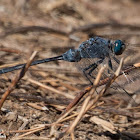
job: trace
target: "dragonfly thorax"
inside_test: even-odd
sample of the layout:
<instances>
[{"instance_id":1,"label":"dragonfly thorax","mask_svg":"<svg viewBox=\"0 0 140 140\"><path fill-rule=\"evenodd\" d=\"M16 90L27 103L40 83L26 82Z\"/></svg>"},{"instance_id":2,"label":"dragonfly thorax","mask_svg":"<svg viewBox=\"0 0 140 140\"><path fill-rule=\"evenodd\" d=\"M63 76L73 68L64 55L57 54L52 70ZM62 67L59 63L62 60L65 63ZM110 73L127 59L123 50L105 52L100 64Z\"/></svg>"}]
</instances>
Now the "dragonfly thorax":
<instances>
[{"instance_id":1,"label":"dragonfly thorax","mask_svg":"<svg viewBox=\"0 0 140 140\"><path fill-rule=\"evenodd\" d=\"M110 47L110 41L106 39L104 39L100 37L93 37L95 38L90 38L90 39L84 42L79 46L79 50L80 52L81 58L95 58L104 59L104 58L109 56L110 50L109 45Z\"/></svg>"}]
</instances>

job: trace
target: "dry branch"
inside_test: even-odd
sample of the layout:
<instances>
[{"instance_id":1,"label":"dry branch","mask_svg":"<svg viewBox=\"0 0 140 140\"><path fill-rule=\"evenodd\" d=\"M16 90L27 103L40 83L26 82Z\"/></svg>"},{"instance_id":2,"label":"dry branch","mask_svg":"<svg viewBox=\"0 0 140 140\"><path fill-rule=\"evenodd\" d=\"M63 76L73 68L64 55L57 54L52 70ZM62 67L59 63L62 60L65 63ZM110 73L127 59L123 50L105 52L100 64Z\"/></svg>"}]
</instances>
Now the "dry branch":
<instances>
[{"instance_id":1,"label":"dry branch","mask_svg":"<svg viewBox=\"0 0 140 140\"><path fill-rule=\"evenodd\" d=\"M32 62L37 52L36 50L32 55L27 62L27 63L24 67L20 72L20 73L16 75L15 79L12 81L11 86L10 84L7 90L3 95L0 101L0 111L1 109L1 108L4 102L8 96L14 89L16 85L19 81L25 74L30 66L30 65Z\"/></svg>"}]
</instances>

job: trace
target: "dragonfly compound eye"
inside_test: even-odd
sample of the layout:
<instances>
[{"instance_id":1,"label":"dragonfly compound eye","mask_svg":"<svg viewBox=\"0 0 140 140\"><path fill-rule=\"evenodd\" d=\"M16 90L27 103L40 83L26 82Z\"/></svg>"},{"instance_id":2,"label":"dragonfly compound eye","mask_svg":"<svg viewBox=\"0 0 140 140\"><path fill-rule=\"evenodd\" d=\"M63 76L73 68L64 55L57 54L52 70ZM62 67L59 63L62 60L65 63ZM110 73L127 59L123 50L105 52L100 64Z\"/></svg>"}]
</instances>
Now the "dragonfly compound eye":
<instances>
[{"instance_id":1,"label":"dragonfly compound eye","mask_svg":"<svg viewBox=\"0 0 140 140\"><path fill-rule=\"evenodd\" d=\"M116 40L115 42L114 51L115 55L121 55L125 49L125 44L120 40Z\"/></svg>"}]
</instances>

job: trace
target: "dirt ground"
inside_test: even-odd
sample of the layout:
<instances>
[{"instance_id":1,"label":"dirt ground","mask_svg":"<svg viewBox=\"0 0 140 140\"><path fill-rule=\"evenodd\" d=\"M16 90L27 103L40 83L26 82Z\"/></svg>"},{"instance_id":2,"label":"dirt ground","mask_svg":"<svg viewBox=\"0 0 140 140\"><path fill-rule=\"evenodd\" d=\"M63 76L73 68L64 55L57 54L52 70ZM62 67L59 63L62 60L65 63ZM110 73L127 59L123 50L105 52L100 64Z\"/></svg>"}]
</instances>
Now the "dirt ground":
<instances>
[{"instance_id":1,"label":"dirt ground","mask_svg":"<svg viewBox=\"0 0 140 140\"><path fill-rule=\"evenodd\" d=\"M68 104L72 102L75 97L86 90L88 86L88 82L75 66L75 64L62 61L55 61L33 66L28 69L23 78L17 81L16 85L12 87L12 85L19 74L20 70L7 73L0 75L0 99L9 91L9 94L3 104L0 114L0 140L14 140L18 139L47 140L62 139L67 140L71 139L74 140L140 140L140 134L140 68L129 70L127 78L123 75L115 80L119 85L115 84L102 96L97 92L93 93L99 97L89 110L84 114L80 115L88 98L91 97L90 101L95 100L96 96L89 96L93 88L72 108L70 113L66 115L63 119L60 119L67 110ZM122 57L126 57L123 67L126 68L140 62L140 1L136 0L120 0L116 1L110 0L39 0L0 0L0 69L27 62L34 51L38 51L34 60L53 57L60 55L71 48L78 48L79 44L91 37L98 36L113 40L119 39L125 41L126 45L126 50L118 59ZM103 85L95 90L99 91L106 87ZM122 88L123 87L129 94L128 96ZM77 115L80 119L77 121ZM87 106L92 103L88 102ZM76 124L74 128L71 127ZM10 86L12 90L10 91ZM2 100L0 100L1 105Z\"/></svg>"}]
</instances>

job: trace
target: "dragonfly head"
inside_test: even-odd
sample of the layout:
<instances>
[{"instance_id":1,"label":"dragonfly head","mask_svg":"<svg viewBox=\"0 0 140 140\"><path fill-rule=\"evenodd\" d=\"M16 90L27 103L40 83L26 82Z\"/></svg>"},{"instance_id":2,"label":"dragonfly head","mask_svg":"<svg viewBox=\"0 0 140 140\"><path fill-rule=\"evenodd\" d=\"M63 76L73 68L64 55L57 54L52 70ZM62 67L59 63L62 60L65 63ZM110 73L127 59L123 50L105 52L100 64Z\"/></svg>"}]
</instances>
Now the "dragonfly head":
<instances>
[{"instance_id":1,"label":"dragonfly head","mask_svg":"<svg viewBox=\"0 0 140 140\"><path fill-rule=\"evenodd\" d=\"M125 49L125 45L124 42L123 42L120 40L116 40L114 44L115 46L114 47L114 51L115 55L121 55Z\"/></svg>"}]
</instances>

